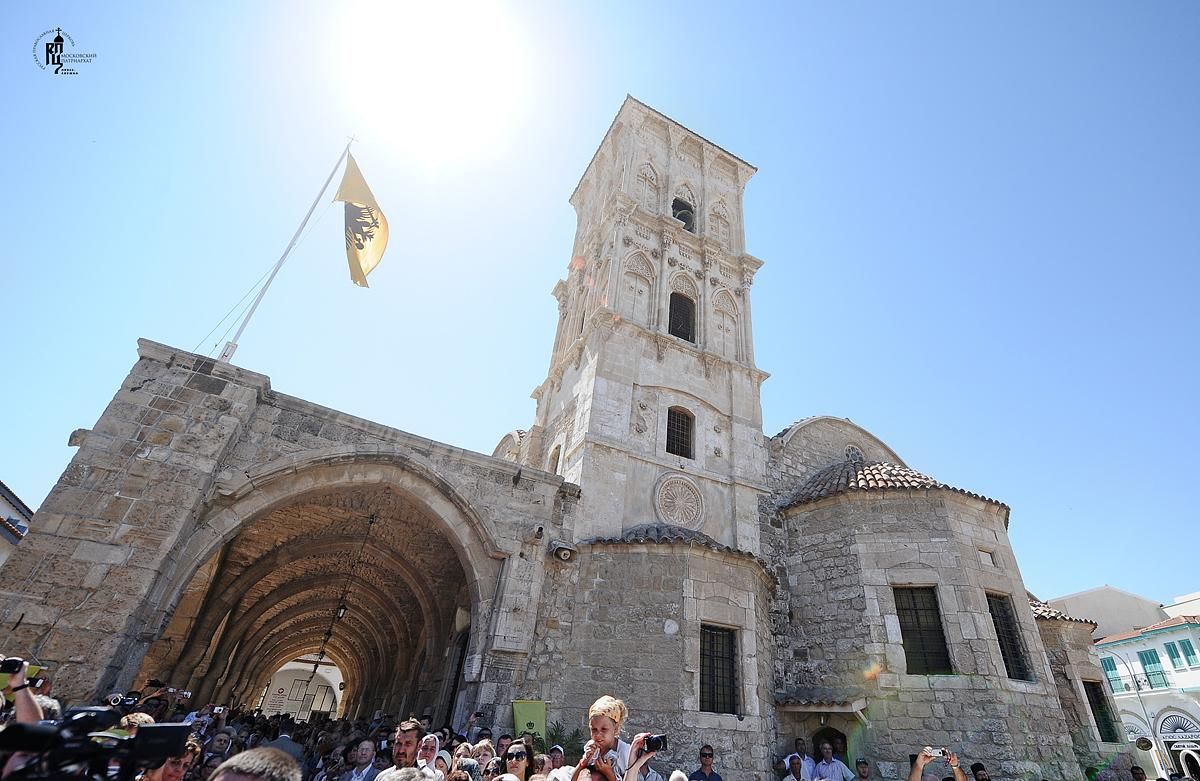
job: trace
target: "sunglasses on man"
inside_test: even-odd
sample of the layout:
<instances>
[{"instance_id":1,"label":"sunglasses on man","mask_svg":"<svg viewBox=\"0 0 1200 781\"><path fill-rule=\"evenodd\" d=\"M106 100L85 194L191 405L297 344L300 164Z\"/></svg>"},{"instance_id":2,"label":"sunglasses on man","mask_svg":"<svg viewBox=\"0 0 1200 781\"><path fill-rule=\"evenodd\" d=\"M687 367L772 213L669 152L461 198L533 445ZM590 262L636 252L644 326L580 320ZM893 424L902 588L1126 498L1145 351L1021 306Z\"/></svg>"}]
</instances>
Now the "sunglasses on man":
<instances>
[{"instance_id":1,"label":"sunglasses on man","mask_svg":"<svg viewBox=\"0 0 1200 781\"><path fill-rule=\"evenodd\" d=\"M713 752L701 752L699 756L702 758L710 758L714 756Z\"/></svg>"}]
</instances>

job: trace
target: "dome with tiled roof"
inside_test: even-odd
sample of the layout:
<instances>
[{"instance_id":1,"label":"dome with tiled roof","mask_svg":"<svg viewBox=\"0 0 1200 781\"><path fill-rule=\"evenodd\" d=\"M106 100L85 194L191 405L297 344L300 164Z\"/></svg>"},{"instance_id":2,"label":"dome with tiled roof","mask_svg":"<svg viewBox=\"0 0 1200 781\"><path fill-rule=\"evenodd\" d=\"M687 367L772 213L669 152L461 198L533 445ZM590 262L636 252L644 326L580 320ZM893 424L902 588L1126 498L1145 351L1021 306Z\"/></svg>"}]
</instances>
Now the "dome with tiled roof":
<instances>
[{"instance_id":1,"label":"dome with tiled roof","mask_svg":"<svg viewBox=\"0 0 1200 781\"><path fill-rule=\"evenodd\" d=\"M841 494L863 491L898 490L930 490L949 491L972 497L1008 509L1006 504L985 496L951 486L907 467L884 462L866 462L856 459L849 459L831 465L817 472L795 490L785 494L779 503L780 510Z\"/></svg>"}]
</instances>

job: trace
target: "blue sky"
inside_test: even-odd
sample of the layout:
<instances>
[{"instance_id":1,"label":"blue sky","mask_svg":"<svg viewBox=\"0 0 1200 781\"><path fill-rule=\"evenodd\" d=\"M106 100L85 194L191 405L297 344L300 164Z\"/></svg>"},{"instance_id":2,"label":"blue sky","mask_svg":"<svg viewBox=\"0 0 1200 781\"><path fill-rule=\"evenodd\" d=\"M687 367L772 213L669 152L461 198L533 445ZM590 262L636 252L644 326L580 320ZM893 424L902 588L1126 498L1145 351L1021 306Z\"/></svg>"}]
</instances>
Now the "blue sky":
<instances>
[{"instance_id":1,"label":"blue sky","mask_svg":"<svg viewBox=\"0 0 1200 781\"><path fill-rule=\"evenodd\" d=\"M763 387L764 429L770 434L809 414L846 416L886 440L913 468L1012 505L1011 535L1028 587L1044 598L1107 583L1163 600L1198 589L1191 455L1197 440L1197 269L1200 259L1200 4L1190 3L493 3L444 7L394 3L218 3L51 3L10 5L1 35L6 173L0 208L5 253L0 478L36 507L71 458L67 434L95 422L135 359L138 336L208 353L221 335L201 340L277 258L351 133L357 158L392 226L391 248L364 291L349 283L338 209L326 201L242 340L236 363L270 375L275 389L442 441L489 453L503 434L532 420L530 393L546 373L556 311L550 290L568 264L575 217L566 200L627 92L760 167L746 194L747 249L767 262L753 286L757 363L773 375ZM97 59L72 77L54 77L34 66L30 48L41 31L60 26Z\"/></svg>"}]
</instances>

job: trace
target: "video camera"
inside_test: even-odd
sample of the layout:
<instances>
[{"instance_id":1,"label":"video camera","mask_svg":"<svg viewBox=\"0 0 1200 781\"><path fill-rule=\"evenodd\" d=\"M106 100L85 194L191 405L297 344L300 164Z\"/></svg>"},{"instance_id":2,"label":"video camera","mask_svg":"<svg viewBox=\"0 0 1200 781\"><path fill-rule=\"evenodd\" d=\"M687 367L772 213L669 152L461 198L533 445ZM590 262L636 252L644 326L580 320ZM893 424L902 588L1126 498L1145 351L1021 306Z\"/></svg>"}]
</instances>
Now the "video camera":
<instances>
[{"instance_id":1,"label":"video camera","mask_svg":"<svg viewBox=\"0 0 1200 781\"><path fill-rule=\"evenodd\" d=\"M0 752L20 752L35 755L25 766L11 773L5 781L55 781L59 779L94 779L98 781L129 781L140 771L161 766L167 759L184 754L191 727L185 724L157 724L140 726L132 737L114 729L122 715L116 710L105 706L69 709L60 722L32 724L11 722L0 730Z\"/></svg>"}]
</instances>

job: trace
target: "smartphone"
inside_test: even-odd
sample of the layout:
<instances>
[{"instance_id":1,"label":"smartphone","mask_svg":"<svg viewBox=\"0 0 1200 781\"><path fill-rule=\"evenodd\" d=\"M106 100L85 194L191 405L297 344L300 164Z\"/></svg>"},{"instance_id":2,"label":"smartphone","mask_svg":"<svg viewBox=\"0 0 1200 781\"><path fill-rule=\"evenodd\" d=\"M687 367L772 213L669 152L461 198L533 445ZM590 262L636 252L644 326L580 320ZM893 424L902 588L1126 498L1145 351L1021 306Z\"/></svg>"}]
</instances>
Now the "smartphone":
<instances>
[{"instance_id":1,"label":"smartphone","mask_svg":"<svg viewBox=\"0 0 1200 781\"><path fill-rule=\"evenodd\" d=\"M927 756L936 757L944 757L944 752L942 748L925 747L924 752Z\"/></svg>"}]
</instances>

